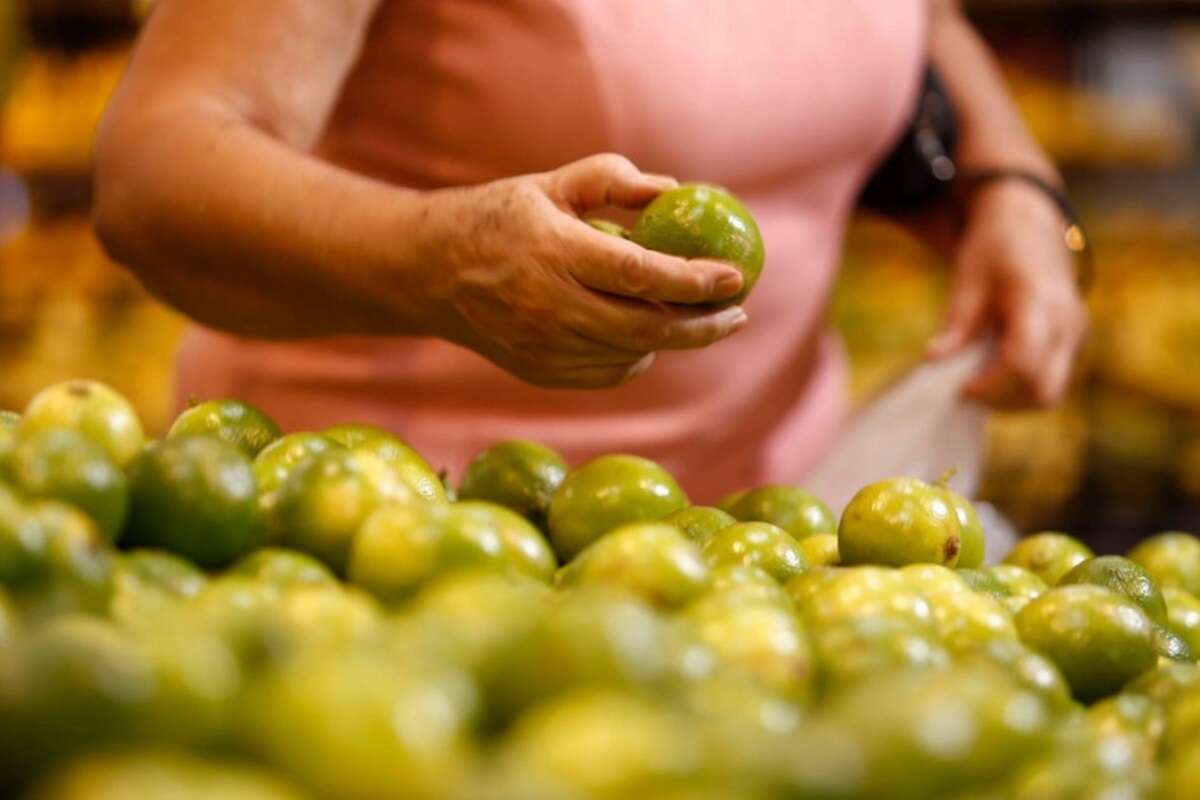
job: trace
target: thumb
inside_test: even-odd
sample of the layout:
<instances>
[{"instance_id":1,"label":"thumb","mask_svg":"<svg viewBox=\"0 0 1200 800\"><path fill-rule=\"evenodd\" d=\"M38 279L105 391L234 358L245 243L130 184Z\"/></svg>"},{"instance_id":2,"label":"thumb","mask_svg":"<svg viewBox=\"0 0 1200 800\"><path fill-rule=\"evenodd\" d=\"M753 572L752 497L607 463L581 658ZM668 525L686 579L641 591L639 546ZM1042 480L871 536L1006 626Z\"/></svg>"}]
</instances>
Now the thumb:
<instances>
[{"instance_id":1,"label":"thumb","mask_svg":"<svg viewBox=\"0 0 1200 800\"><path fill-rule=\"evenodd\" d=\"M615 154L599 154L571 163L549 174L550 190L556 200L569 206L579 215L608 205L636 209L643 206L663 191L678 185L673 178L641 172L628 158Z\"/></svg>"},{"instance_id":2,"label":"thumb","mask_svg":"<svg viewBox=\"0 0 1200 800\"><path fill-rule=\"evenodd\" d=\"M946 357L956 352L976 337L980 332L985 321L988 295L986 278L984 271L960 268L951 292L944 325L942 329L927 346L927 354L934 358Z\"/></svg>"}]
</instances>

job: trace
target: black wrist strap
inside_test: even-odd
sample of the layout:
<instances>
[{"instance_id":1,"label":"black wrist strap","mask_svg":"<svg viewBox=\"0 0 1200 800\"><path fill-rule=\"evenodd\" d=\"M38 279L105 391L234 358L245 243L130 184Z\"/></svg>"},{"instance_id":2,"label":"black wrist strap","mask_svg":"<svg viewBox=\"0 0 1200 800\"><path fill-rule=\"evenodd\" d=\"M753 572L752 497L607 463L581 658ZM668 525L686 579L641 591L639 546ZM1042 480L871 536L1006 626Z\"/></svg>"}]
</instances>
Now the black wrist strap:
<instances>
[{"instance_id":1,"label":"black wrist strap","mask_svg":"<svg viewBox=\"0 0 1200 800\"><path fill-rule=\"evenodd\" d=\"M1089 240L1073 204L1064 188L1051 182L1034 172L1017 168L981 168L977 169L960 169L957 178L968 194L986 185L1001 181L1017 181L1037 189L1056 205L1065 220L1064 245L1076 256L1078 267L1077 279L1081 290L1086 292L1092 283L1094 275L1094 262Z\"/></svg>"}]
</instances>

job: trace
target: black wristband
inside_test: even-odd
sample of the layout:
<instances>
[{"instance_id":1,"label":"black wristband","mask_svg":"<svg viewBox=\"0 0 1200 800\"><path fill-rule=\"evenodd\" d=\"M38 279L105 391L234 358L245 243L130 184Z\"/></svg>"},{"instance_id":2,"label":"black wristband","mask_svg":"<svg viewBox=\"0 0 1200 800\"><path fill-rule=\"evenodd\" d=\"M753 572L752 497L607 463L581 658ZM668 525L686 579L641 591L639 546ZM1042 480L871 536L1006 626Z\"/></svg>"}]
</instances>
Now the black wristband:
<instances>
[{"instance_id":1,"label":"black wristband","mask_svg":"<svg viewBox=\"0 0 1200 800\"><path fill-rule=\"evenodd\" d=\"M1094 275L1094 262L1089 240L1074 207L1064 188L1051 182L1034 172L1017 168L961 169L956 178L968 194L982 187L995 182L1012 180L1023 183L1039 190L1058 208L1066 223L1064 234L1064 246L1077 257L1078 271L1077 278L1080 289L1086 292L1092 284Z\"/></svg>"}]
</instances>

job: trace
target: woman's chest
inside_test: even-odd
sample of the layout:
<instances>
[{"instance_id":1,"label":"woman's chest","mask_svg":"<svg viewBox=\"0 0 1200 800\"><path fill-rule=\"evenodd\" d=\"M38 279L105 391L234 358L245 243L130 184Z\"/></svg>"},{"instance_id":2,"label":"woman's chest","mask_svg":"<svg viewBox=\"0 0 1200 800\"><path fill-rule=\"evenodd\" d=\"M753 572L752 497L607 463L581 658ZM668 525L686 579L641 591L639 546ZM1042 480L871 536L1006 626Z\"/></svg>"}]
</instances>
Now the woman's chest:
<instances>
[{"instance_id":1,"label":"woman's chest","mask_svg":"<svg viewBox=\"0 0 1200 800\"><path fill-rule=\"evenodd\" d=\"M420 187L474 182L553 167L597 151L619 151L644 168L746 188L768 187L802 174L869 160L884 147L908 110L925 43L926 0L415 0L385 2L372 28L331 123L323 149L328 156L370 173Z\"/></svg>"}]
</instances>

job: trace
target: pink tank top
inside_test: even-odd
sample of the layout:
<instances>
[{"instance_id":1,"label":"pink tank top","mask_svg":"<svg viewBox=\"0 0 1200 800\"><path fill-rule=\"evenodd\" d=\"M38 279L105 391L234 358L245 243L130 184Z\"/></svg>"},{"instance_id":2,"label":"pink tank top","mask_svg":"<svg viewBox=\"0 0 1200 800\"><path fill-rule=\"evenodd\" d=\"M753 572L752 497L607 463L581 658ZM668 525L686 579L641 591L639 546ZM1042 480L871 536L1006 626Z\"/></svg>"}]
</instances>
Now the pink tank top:
<instances>
[{"instance_id":1,"label":"pink tank top","mask_svg":"<svg viewBox=\"0 0 1200 800\"><path fill-rule=\"evenodd\" d=\"M699 503L743 485L797 479L828 447L844 413L844 361L824 324L846 218L865 177L899 131L911 106L924 56L927 0L395 0L383 3L319 149L322 156L359 172L418 189L480 182L555 167L595 152L619 151L645 170L726 185L746 201L762 227L768 255L763 276L747 307L752 323L731 339L700 351L662 353L648 374L614 391L541 390L519 382L474 353L431 339L349 339L257 343L197 328L186 338L179 366L179 396L237 396L259 404L288 430L315 429L340 421L369 421L395 430L437 465L458 475L474 453L497 440L523 436L555 446L573 463L602 452L630 452L658 460L676 475Z\"/></svg>"}]
</instances>

